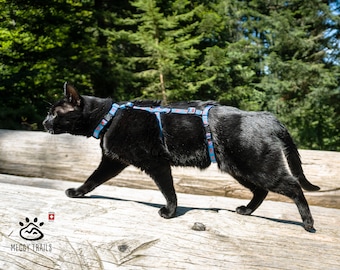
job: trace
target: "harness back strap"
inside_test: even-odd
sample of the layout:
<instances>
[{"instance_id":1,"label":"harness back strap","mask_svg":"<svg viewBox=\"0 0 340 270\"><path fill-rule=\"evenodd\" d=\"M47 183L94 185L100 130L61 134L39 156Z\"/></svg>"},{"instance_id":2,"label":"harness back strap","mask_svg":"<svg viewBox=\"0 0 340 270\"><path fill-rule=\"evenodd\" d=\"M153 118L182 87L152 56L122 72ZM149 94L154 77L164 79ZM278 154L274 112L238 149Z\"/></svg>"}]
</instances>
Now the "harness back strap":
<instances>
[{"instance_id":1,"label":"harness back strap","mask_svg":"<svg viewBox=\"0 0 340 270\"><path fill-rule=\"evenodd\" d=\"M99 138L101 133L105 127L112 119L115 115L118 109L123 109L130 108L142 110L147 111L156 115L158 122L160 133L160 137L163 142L163 134L162 129L161 114L166 113L166 114L171 113L180 114L197 115L201 117L205 130L209 156L212 163L216 163L216 158L213 143L211 132L209 124L208 119L209 110L214 106L212 105L207 105L203 111L190 106L188 109L167 108L157 107L154 108L150 107L146 107L134 106L133 102L128 102L128 103L121 105L114 103L109 111L104 117L93 132L93 137L97 139Z\"/></svg>"}]
</instances>

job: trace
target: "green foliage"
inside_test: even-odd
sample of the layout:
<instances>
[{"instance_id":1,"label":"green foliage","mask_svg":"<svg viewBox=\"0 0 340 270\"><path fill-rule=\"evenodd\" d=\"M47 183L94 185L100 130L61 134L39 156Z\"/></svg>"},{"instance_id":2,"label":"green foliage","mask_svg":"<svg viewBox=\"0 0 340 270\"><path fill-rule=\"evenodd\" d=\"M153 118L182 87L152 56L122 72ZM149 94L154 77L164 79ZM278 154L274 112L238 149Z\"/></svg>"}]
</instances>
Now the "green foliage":
<instances>
[{"instance_id":1,"label":"green foliage","mask_svg":"<svg viewBox=\"0 0 340 270\"><path fill-rule=\"evenodd\" d=\"M137 31L129 31L129 37L130 41L142 50L142 55L132 57L130 60L142 64L143 68L140 72L136 73L137 78L142 79L145 83L141 90L142 97L162 99L165 104L169 100L174 100L184 98L188 99L192 98L196 91L197 77L193 78L194 66L194 61L201 54L194 46L198 44L201 40L203 36L194 34L199 22L194 20L195 15L200 6L190 9L185 8L191 3L189 1L179 0L171 2L171 12L167 15L161 12L155 0L137 0L132 2L132 5L137 8L137 13L133 14L131 20L136 27Z\"/></svg>"},{"instance_id":2,"label":"green foliage","mask_svg":"<svg viewBox=\"0 0 340 270\"><path fill-rule=\"evenodd\" d=\"M140 98L162 99L164 103L178 100L201 99L211 99L247 110L269 110L278 116L287 126L300 147L340 151L340 69L339 50L340 19L339 12L340 4L336 1L313 0L309 1L287 0L268 1L258 0L243 0L239 1L225 0L201 1L177 0L172 1L156 0L107 1L103 0L53 0L49 1L35 0L0 0L0 128L13 128L40 129L48 104L61 96L61 88L64 81L71 81L84 93L121 100Z\"/></svg>"},{"instance_id":3,"label":"green foliage","mask_svg":"<svg viewBox=\"0 0 340 270\"><path fill-rule=\"evenodd\" d=\"M0 94L2 111L0 119L0 126L7 128L18 128L25 118L25 123L34 123L41 122L41 115L46 112L47 102L52 101L57 98L63 81L68 80L76 80L82 86L90 86L91 84L86 73L75 69L85 61L84 56L91 39L82 33L90 22L91 11L73 1L50 1L47 7L43 1L21 1L1 1L0 6L2 19L0 23L0 38L1 46L0 50L1 76ZM73 21L72 25L69 20Z\"/></svg>"}]
</instances>

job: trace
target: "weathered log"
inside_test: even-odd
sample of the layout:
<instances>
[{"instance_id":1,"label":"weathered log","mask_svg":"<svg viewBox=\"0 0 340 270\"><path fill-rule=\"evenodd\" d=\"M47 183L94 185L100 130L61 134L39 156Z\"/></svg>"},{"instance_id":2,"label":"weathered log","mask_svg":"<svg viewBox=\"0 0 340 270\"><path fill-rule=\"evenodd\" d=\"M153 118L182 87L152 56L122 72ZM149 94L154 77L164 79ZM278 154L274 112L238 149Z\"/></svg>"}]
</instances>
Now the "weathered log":
<instances>
[{"instance_id":1,"label":"weathered log","mask_svg":"<svg viewBox=\"0 0 340 270\"><path fill-rule=\"evenodd\" d=\"M340 269L340 210L312 206L311 211L315 220L316 233L307 233L302 227L300 216L294 204L278 202L267 201L251 216L242 216L235 213L234 209L246 201L223 197L179 194L178 198L179 204L178 217L168 220L161 218L156 211L164 204L164 199L158 191L102 186L91 193L89 198L79 199L70 199L65 196L63 190L78 183L43 179L29 178L7 175L0 175L1 202L0 207L0 269L69 269L135 269L275 269ZM21 238L20 231L32 222L44 237L39 240L31 241ZM21 186L2 182L22 183ZM49 221L52 213L55 219Z\"/></svg>"},{"instance_id":2,"label":"weathered log","mask_svg":"<svg viewBox=\"0 0 340 270\"><path fill-rule=\"evenodd\" d=\"M83 182L90 175L100 162L101 152L98 140L65 134L61 135L53 135L43 132L35 132L0 130L0 173L12 174L16 175L78 181ZM300 150L304 170L307 177L312 183L321 186L321 192L305 192L307 199L311 205L319 205L336 208L340 208L340 152L313 151L309 150ZM251 193L227 174L220 173L216 165L212 165L208 169L203 171L193 168L173 168L173 174L176 190L180 192L195 194L224 196L250 199ZM152 180L145 174L131 165L119 175L107 183L109 184L122 187L157 189ZM267 199L291 202L289 199L278 194L270 193Z\"/></svg>"}]
</instances>

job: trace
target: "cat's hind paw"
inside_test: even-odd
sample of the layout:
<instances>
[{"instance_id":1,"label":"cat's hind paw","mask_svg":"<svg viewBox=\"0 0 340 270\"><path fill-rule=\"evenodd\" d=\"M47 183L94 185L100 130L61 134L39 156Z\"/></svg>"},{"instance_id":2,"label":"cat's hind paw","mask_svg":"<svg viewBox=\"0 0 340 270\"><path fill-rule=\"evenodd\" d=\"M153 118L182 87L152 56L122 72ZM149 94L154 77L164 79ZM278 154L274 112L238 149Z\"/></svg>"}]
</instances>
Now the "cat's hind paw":
<instances>
[{"instance_id":1,"label":"cat's hind paw","mask_svg":"<svg viewBox=\"0 0 340 270\"><path fill-rule=\"evenodd\" d=\"M158 212L160 216L166 219L169 219L175 217L176 213L176 208L175 210L170 212L167 207L163 207L158 211L160 212Z\"/></svg>"},{"instance_id":2,"label":"cat's hind paw","mask_svg":"<svg viewBox=\"0 0 340 270\"><path fill-rule=\"evenodd\" d=\"M68 189L65 192L66 195L71 198L83 197L84 195L83 193L78 191L78 189L72 188Z\"/></svg>"},{"instance_id":3,"label":"cat's hind paw","mask_svg":"<svg viewBox=\"0 0 340 270\"><path fill-rule=\"evenodd\" d=\"M236 208L236 212L239 214L244 215L250 215L253 211L253 210L245 206L240 206Z\"/></svg>"}]
</instances>

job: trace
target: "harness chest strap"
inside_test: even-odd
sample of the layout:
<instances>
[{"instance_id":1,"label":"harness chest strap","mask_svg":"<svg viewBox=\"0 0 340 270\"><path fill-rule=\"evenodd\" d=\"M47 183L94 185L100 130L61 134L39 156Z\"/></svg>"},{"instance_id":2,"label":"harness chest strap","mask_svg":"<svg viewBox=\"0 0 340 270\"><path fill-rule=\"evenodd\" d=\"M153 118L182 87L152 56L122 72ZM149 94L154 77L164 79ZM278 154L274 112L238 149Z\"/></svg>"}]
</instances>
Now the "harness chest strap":
<instances>
[{"instance_id":1,"label":"harness chest strap","mask_svg":"<svg viewBox=\"0 0 340 270\"><path fill-rule=\"evenodd\" d=\"M99 138L101 133L104 129L106 125L110 122L115 115L119 108L120 109L132 108L135 109L144 110L155 114L157 118L160 131L160 136L163 141L162 123L161 120L161 114L164 113L187 114L197 115L202 117L202 121L205 128L206 136L207 143L209 156L212 163L216 163L216 159L215 154L211 132L209 124L208 119L209 110L214 106L212 105L207 105L203 111L197 109L193 107L189 107L188 109L164 108L160 107L150 108L152 107L146 107L134 106L134 104L130 102L120 105L114 103L109 111L104 117L93 132L93 137L97 139Z\"/></svg>"},{"instance_id":2,"label":"harness chest strap","mask_svg":"<svg viewBox=\"0 0 340 270\"><path fill-rule=\"evenodd\" d=\"M104 117L98 125L94 131L92 136L97 139L99 139L100 135L100 134L103 130L106 125L110 122L116 113L117 111L120 107L121 106L115 103L113 103L111 108L110 110Z\"/></svg>"},{"instance_id":3,"label":"harness chest strap","mask_svg":"<svg viewBox=\"0 0 340 270\"><path fill-rule=\"evenodd\" d=\"M203 124L205 128L206 134L206 140L207 140L209 156L212 163L216 163L216 158L213 144L211 132L209 124L208 119L209 110L214 106L212 105L208 105L208 107L207 105L203 111L202 116L202 118Z\"/></svg>"}]
</instances>

